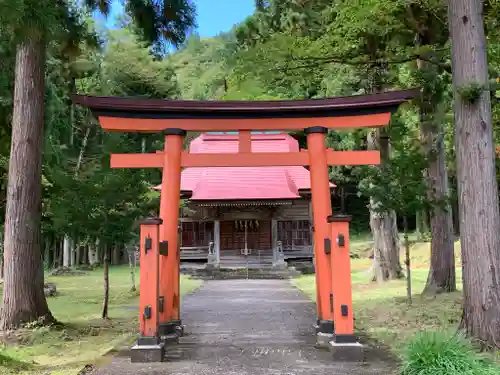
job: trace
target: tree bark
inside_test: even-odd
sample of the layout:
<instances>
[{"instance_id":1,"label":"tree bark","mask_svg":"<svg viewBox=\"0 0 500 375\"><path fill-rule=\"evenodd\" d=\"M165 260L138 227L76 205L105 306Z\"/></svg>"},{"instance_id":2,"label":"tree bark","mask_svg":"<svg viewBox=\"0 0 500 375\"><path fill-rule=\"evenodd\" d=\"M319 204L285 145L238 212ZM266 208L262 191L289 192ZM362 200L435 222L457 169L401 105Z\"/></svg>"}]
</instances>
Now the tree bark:
<instances>
[{"instance_id":1,"label":"tree bark","mask_svg":"<svg viewBox=\"0 0 500 375\"><path fill-rule=\"evenodd\" d=\"M109 295L109 249L107 246L104 250L104 257L103 261L104 267L104 295L103 304L102 315L102 319L107 319L108 317Z\"/></svg>"},{"instance_id":2,"label":"tree bark","mask_svg":"<svg viewBox=\"0 0 500 375\"><path fill-rule=\"evenodd\" d=\"M408 233L408 222L406 213L403 217L404 236L405 258L406 273L407 289L407 301L408 305L412 305L412 291L411 268L410 245Z\"/></svg>"},{"instance_id":3,"label":"tree bark","mask_svg":"<svg viewBox=\"0 0 500 375\"><path fill-rule=\"evenodd\" d=\"M78 267L80 265L81 253L81 247L79 243L75 241L74 250L74 260L73 265L74 267Z\"/></svg>"},{"instance_id":4,"label":"tree bark","mask_svg":"<svg viewBox=\"0 0 500 375\"><path fill-rule=\"evenodd\" d=\"M63 259L62 266L65 267L70 267L71 265L71 241L69 237L70 236L65 235L64 237L63 248Z\"/></svg>"},{"instance_id":5,"label":"tree bark","mask_svg":"<svg viewBox=\"0 0 500 375\"><path fill-rule=\"evenodd\" d=\"M58 267L62 267L64 263L64 241L59 241L59 250L58 263Z\"/></svg>"},{"instance_id":6,"label":"tree bark","mask_svg":"<svg viewBox=\"0 0 500 375\"><path fill-rule=\"evenodd\" d=\"M0 279L3 280L4 276L4 246L3 233L4 232L0 231Z\"/></svg>"},{"instance_id":7,"label":"tree bark","mask_svg":"<svg viewBox=\"0 0 500 375\"><path fill-rule=\"evenodd\" d=\"M120 246L116 245L112 247L112 255L111 264L115 266L120 264Z\"/></svg>"},{"instance_id":8,"label":"tree bark","mask_svg":"<svg viewBox=\"0 0 500 375\"><path fill-rule=\"evenodd\" d=\"M3 301L0 317L0 330L16 329L23 323L34 321L49 323L54 321L45 299L43 286L44 276L41 249L41 214L43 129L44 121L44 70L45 54L44 43L40 35L32 35L32 37L18 44L16 54L15 80L11 147L8 180L5 225L5 271Z\"/></svg>"},{"instance_id":9,"label":"tree bark","mask_svg":"<svg viewBox=\"0 0 500 375\"><path fill-rule=\"evenodd\" d=\"M426 210L420 210L416 212L416 224L417 240L420 241L425 241L428 239L430 230L429 229L428 219L428 215Z\"/></svg>"},{"instance_id":10,"label":"tree bark","mask_svg":"<svg viewBox=\"0 0 500 375\"><path fill-rule=\"evenodd\" d=\"M457 161L457 170L463 273L464 295L464 304L463 325L467 333L488 347L500 348L500 219L493 136L490 93L487 88L488 72L483 16L483 0L448 0L449 29L452 41L452 58L453 74L455 137ZM471 90L474 84L482 90ZM464 90L470 94L465 95Z\"/></svg>"},{"instance_id":11,"label":"tree bark","mask_svg":"<svg viewBox=\"0 0 500 375\"><path fill-rule=\"evenodd\" d=\"M53 269L58 268L60 265L60 255L61 251L60 246L60 242L56 236L54 239L54 253L51 265L52 270Z\"/></svg>"},{"instance_id":12,"label":"tree bark","mask_svg":"<svg viewBox=\"0 0 500 375\"><path fill-rule=\"evenodd\" d=\"M400 279L404 277L399 257L400 251L399 237L397 227L396 213L394 211L386 212L381 212L375 208L379 203L372 197L370 200L370 227L372 232L373 238L374 261L373 265L374 273L374 281L382 282L394 279ZM384 163L388 160L390 152L390 147L388 139L381 137L380 130L378 129L369 134L368 145L369 150L379 148L381 155L381 164L380 168L384 168Z\"/></svg>"},{"instance_id":13,"label":"tree bark","mask_svg":"<svg viewBox=\"0 0 500 375\"><path fill-rule=\"evenodd\" d=\"M428 161L428 167L426 171L427 196L432 205L430 212L431 240L431 256L430 267L426 284L423 293L432 294L447 292L452 292L456 290L456 274L452 212L448 201L449 195L449 187L443 131L439 114L439 103L442 102L441 88L436 86L436 82L439 82L439 71L435 65L419 60L417 64L422 76L427 78L423 85L423 93L420 105L420 124L421 138ZM423 42L429 45L429 40Z\"/></svg>"},{"instance_id":14,"label":"tree bark","mask_svg":"<svg viewBox=\"0 0 500 375\"><path fill-rule=\"evenodd\" d=\"M45 252L44 263L48 270L52 266L53 252L53 247L52 236L47 235L45 241Z\"/></svg>"},{"instance_id":15,"label":"tree bark","mask_svg":"<svg viewBox=\"0 0 500 375\"><path fill-rule=\"evenodd\" d=\"M129 265L130 273L131 287L131 291L134 292L136 291L135 275L136 263L136 247L131 245L130 244L127 248L128 261Z\"/></svg>"},{"instance_id":16,"label":"tree bark","mask_svg":"<svg viewBox=\"0 0 500 375\"><path fill-rule=\"evenodd\" d=\"M89 264L89 259L90 245L88 242L83 248L82 260L82 264L87 265Z\"/></svg>"},{"instance_id":17,"label":"tree bark","mask_svg":"<svg viewBox=\"0 0 500 375\"><path fill-rule=\"evenodd\" d=\"M98 263L98 256L97 251L98 253L98 249L99 243L98 245L98 240L94 240L96 241L91 241L89 242L88 253L89 264L92 265L94 265Z\"/></svg>"}]
</instances>

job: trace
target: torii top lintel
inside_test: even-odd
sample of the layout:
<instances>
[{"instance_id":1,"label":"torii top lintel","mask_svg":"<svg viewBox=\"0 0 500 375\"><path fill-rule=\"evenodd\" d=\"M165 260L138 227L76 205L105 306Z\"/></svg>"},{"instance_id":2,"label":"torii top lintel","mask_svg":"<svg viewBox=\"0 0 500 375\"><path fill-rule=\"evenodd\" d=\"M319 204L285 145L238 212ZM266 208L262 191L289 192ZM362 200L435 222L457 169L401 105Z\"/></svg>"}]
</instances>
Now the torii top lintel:
<instances>
[{"instance_id":1,"label":"torii top lintel","mask_svg":"<svg viewBox=\"0 0 500 375\"><path fill-rule=\"evenodd\" d=\"M412 99L419 95L419 89L411 89L367 95L359 95L307 100L241 101L201 101L144 99L117 97L106 97L73 95L73 102L88 107L98 119L103 129L108 131L131 132L157 132L170 128L176 128L188 131L277 130L301 130L307 127L321 126L327 128L351 128L384 126L388 124L392 113L403 103Z\"/></svg>"}]
</instances>

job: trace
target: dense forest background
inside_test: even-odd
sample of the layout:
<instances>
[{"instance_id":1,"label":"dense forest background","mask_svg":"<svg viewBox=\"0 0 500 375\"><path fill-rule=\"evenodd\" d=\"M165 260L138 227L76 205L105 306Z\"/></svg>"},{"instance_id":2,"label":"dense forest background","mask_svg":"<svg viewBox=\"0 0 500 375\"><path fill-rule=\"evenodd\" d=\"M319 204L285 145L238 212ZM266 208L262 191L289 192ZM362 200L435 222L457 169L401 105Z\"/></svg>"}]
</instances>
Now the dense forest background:
<instances>
[{"instance_id":1,"label":"dense forest background","mask_svg":"<svg viewBox=\"0 0 500 375\"><path fill-rule=\"evenodd\" d=\"M155 170L110 170L108 155L112 152L150 152L161 147L161 137L153 135L104 134L88 111L71 104L71 93L169 98L238 100L243 99L304 99L367 93L420 86L425 97L402 107L387 131L329 132L327 140L328 146L338 150L381 148L383 161L380 167L340 167L331 169L331 178L338 186L334 199L334 210L354 214L353 231L360 232L396 230L391 223L396 216L399 229L403 229L403 215L409 228L424 236L432 230L432 212L436 205L450 207L442 210L453 220L453 234L459 233L456 189L455 146L453 140L450 48L446 23L446 10L441 1L374 0L370 2L282 0L258 2L256 12L228 32L212 38L202 38L192 34L176 51L167 53L165 46L157 45L152 49L128 17L123 16L121 29L102 31L83 10L74 15L85 26L78 44L65 40L52 41L47 49L43 175L43 229L45 264L49 267L62 265L64 248L74 249L73 262L88 262L90 250L110 247L121 249L136 236L135 220L158 210L159 196L150 188L160 182L160 172ZM4 222L8 161L10 144L15 47L9 35L0 33L0 57L3 65L0 80L0 223ZM498 1L486 3L485 14L495 130L500 127L500 92L497 87L500 65ZM395 191L404 176L406 184L415 188ZM304 134L297 133L296 137L306 148ZM385 215L384 222L377 224L374 218Z\"/></svg>"}]
</instances>

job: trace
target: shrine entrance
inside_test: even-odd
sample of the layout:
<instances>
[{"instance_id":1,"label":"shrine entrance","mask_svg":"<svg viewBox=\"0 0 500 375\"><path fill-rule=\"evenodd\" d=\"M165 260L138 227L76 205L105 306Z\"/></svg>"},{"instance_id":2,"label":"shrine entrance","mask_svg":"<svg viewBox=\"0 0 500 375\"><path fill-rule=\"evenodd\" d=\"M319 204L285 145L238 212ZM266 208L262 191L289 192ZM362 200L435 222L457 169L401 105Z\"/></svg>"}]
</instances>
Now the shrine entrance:
<instances>
[{"instance_id":1,"label":"shrine entrance","mask_svg":"<svg viewBox=\"0 0 500 375\"><path fill-rule=\"evenodd\" d=\"M183 330L180 311L179 280L179 212L181 167L236 167L305 166L309 168L314 230L313 237L316 272L317 330L318 342L330 346L333 352L346 349L358 351L362 348L354 334L349 245L349 216L332 215L328 166L341 165L371 165L380 163L379 151L337 151L326 148L326 134L329 129L342 129L387 126L392 114L400 105L418 95L418 89L374 94L313 100L238 102L158 100L108 97L74 96L73 101L91 109L104 130L116 132L162 132L165 138L164 151L148 154L111 154L111 168L162 168L160 218L150 218L141 223L140 320L140 333L132 355L132 361L163 361L165 341L176 340ZM304 130L307 138L307 149L296 152L252 152L251 132L264 130ZM238 131L238 153L190 153L182 150L183 138L188 131L198 132L221 131Z\"/></svg>"}]
</instances>

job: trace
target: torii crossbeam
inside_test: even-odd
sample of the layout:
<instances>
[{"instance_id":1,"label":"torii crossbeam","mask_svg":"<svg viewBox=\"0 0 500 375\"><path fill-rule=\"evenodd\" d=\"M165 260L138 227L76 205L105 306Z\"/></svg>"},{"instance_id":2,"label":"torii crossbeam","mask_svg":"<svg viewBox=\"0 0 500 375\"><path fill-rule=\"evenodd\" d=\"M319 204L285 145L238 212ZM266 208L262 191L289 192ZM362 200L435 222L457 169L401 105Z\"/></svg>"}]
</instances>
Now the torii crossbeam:
<instances>
[{"instance_id":1,"label":"torii crossbeam","mask_svg":"<svg viewBox=\"0 0 500 375\"><path fill-rule=\"evenodd\" d=\"M345 223L332 219L329 224L326 219L332 215L328 165L360 165L379 164L380 158L379 151L335 151L326 148L325 135L329 129L339 129L386 126L389 122L391 115L400 105L418 95L419 89L314 100L264 101L194 101L160 100L105 97L75 96L72 101L91 108L104 130L116 132L162 132L166 138L163 152L148 154L111 154L111 168L163 168L160 205L161 227L160 232L159 303L154 305L159 309L153 316L159 316L158 330L152 334L158 337L171 335L181 323L179 311L179 268L178 213L180 198L180 173L182 167L244 167L267 166L308 166L310 170L315 250L318 329L318 335L332 336L332 342L339 344L356 342L352 324L351 283L344 272L337 272L337 264L349 265L349 252L345 250L346 246L331 241L332 233L345 235ZM187 131L239 131L238 152L222 154L192 153L182 151L182 141ZM270 153L252 152L251 130L304 130L307 136L307 149L298 152ZM334 326L337 319L342 332L336 338ZM155 286L140 284L141 293ZM347 302L334 301L334 291ZM141 306L141 315L145 309L151 310L151 305ZM334 306L338 305L342 308L334 314Z\"/></svg>"}]
</instances>

